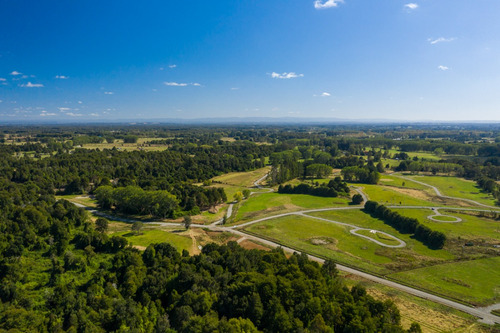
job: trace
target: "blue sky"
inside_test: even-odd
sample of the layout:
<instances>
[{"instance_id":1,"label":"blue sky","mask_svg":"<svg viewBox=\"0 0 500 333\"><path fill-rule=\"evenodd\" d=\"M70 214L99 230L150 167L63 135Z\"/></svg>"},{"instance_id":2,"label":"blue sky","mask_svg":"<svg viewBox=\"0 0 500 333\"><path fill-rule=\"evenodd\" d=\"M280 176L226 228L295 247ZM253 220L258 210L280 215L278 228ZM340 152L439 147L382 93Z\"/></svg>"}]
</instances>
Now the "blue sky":
<instances>
[{"instance_id":1,"label":"blue sky","mask_svg":"<svg viewBox=\"0 0 500 333\"><path fill-rule=\"evenodd\" d=\"M174 118L251 117L316 117L360 119L431 120L500 120L500 0L386 0L376 1L346 0L184 1L66 1L0 0L0 121L27 120L81 121Z\"/></svg>"}]
</instances>

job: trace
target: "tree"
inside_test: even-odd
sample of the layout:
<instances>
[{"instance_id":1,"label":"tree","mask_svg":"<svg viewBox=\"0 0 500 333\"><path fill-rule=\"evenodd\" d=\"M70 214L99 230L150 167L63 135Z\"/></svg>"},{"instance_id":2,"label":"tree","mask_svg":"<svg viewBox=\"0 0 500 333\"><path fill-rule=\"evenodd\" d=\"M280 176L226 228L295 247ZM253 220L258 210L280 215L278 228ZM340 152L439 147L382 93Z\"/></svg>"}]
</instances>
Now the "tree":
<instances>
[{"instance_id":1,"label":"tree","mask_svg":"<svg viewBox=\"0 0 500 333\"><path fill-rule=\"evenodd\" d=\"M138 221L133 223L131 228L133 232L137 235L139 235L140 234L143 227L143 223Z\"/></svg>"},{"instance_id":2,"label":"tree","mask_svg":"<svg viewBox=\"0 0 500 333\"><path fill-rule=\"evenodd\" d=\"M243 193L240 191L239 191L235 193L233 197L234 199L234 201L239 202L242 200L243 200Z\"/></svg>"},{"instance_id":3,"label":"tree","mask_svg":"<svg viewBox=\"0 0 500 333\"><path fill-rule=\"evenodd\" d=\"M100 217L96 220L95 224L96 226L95 228L98 232L103 233L104 233L108 230L108 226L109 222L106 218Z\"/></svg>"},{"instance_id":4,"label":"tree","mask_svg":"<svg viewBox=\"0 0 500 333\"><path fill-rule=\"evenodd\" d=\"M186 214L183 218L183 224L187 231L189 229L192 223L192 219L191 216L187 215Z\"/></svg>"},{"instance_id":5,"label":"tree","mask_svg":"<svg viewBox=\"0 0 500 333\"><path fill-rule=\"evenodd\" d=\"M251 193L252 192L248 189L244 189L242 192L243 195L245 199L249 198Z\"/></svg>"},{"instance_id":6,"label":"tree","mask_svg":"<svg viewBox=\"0 0 500 333\"><path fill-rule=\"evenodd\" d=\"M354 194L356 195L353 195L352 200L352 204L354 205L358 205L362 203L363 202L363 198L362 195L358 194Z\"/></svg>"}]
</instances>

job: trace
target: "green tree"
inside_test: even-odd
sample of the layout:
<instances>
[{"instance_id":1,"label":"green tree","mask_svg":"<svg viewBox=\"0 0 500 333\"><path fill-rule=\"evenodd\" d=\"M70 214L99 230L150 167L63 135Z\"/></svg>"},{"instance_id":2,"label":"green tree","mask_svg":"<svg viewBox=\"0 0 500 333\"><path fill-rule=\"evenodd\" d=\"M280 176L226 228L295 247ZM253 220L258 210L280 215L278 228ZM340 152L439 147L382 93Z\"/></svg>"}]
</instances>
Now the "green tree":
<instances>
[{"instance_id":1,"label":"green tree","mask_svg":"<svg viewBox=\"0 0 500 333\"><path fill-rule=\"evenodd\" d=\"M248 199L250 197L251 191L248 189L244 189L242 192L243 195L245 199Z\"/></svg>"},{"instance_id":2,"label":"green tree","mask_svg":"<svg viewBox=\"0 0 500 333\"><path fill-rule=\"evenodd\" d=\"M143 227L143 223L141 222L137 221L132 224L131 230L137 235L141 234L141 231Z\"/></svg>"},{"instance_id":3,"label":"green tree","mask_svg":"<svg viewBox=\"0 0 500 333\"><path fill-rule=\"evenodd\" d=\"M352 198L352 204L354 205L358 205L362 203L363 202L363 198L362 195L358 194L354 194Z\"/></svg>"},{"instance_id":4,"label":"green tree","mask_svg":"<svg viewBox=\"0 0 500 333\"><path fill-rule=\"evenodd\" d=\"M183 224L186 230L188 230L190 227L192 223L192 219L191 216L187 215L186 214L183 218Z\"/></svg>"},{"instance_id":5,"label":"green tree","mask_svg":"<svg viewBox=\"0 0 500 333\"><path fill-rule=\"evenodd\" d=\"M106 218L100 217L96 220L95 224L96 226L95 228L98 232L103 233L104 233L108 230L109 222Z\"/></svg>"},{"instance_id":6,"label":"green tree","mask_svg":"<svg viewBox=\"0 0 500 333\"><path fill-rule=\"evenodd\" d=\"M234 199L234 201L239 202L243 200L243 196L244 197L242 192L240 191L239 191L235 193L233 197Z\"/></svg>"}]
</instances>

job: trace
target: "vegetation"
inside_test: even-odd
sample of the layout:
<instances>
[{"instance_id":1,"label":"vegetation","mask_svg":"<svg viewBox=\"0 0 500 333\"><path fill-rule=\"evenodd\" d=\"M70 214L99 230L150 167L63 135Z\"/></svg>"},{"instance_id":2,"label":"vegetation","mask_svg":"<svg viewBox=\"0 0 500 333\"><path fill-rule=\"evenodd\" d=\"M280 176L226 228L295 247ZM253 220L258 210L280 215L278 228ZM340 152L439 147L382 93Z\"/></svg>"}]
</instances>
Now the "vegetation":
<instances>
[{"instance_id":1,"label":"vegetation","mask_svg":"<svg viewBox=\"0 0 500 333\"><path fill-rule=\"evenodd\" d=\"M406 248L390 249L350 233L348 227L304 216L288 216L251 225L246 230L293 247L445 295L483 306L497 301L499 244L497 212L447 211L441 214L461 217L462 223L444 223L428 221L429 209L393 209L367 202L369 214L347 204L351 201L346 181L364 184L359 186L371 199L385 204L431 206L475 204L438 199L426 186L387 174L393 171L421 173L417 179L438 187L446 195L468 199L492 206L499 195L500 167L499 125L359 125L194 127L149 125L102 125L96 126L0 127L0 331L141 332L234 332L300 332L361 331L402 332L398 311L392 302L376 301L357 285L347 288L330 260L322 267L297 253L288 258L279 250L264 252L243 250L234 241L224 245L206 244L197 256L188 256L199 252L193 230L167 230L149 223L119 224L98 216L94 224L85 211L65 200L56 200L54 194L84 205L123 215L140 215L141 219L179 218L187 229L193 223L211 223L225 217L228 199L238 201L228 224L300 210L345 207L350 209L308 214L365 228L394 233L408 244ZM359 230L360 234L393 246L395 241L381 233ZM254 182L269 173L266 182L279 193L263 193L269 189L252 189ZM361 204L363 196L354 194L352 204ZM418 333L418 326L404 326Z\"/></svg>"}]
</instances>

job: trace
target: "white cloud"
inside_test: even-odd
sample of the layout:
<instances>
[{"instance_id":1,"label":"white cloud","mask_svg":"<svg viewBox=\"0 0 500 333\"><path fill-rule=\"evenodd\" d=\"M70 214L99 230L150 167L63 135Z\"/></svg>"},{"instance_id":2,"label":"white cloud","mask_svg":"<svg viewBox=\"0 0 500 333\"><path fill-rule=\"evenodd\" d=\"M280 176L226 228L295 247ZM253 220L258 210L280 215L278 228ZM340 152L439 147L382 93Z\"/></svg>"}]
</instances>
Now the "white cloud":
<instances>
[{"instance_id":1,"label":"white cloud","mask_svg":"<svg viewBox=\"0 0 500 333\"><path fill-rule=\"evenodd\" d=\"M185 87L190 85L192 86L196 86L198 87L202 85L199 83L187 83L169 82L164 82L164 85L169 86Z\"/></svg>"},{"instance_id":2,"label":"white cloud","mask_svg":"<svg viewBox=\"0 0 500 333\"><path fill-rule=\"evenodd\" d=\"M316 0L314 3L314 7L317 9L324 9L328 8L337 7L339 3L343 3L343 0L327 0L324 2L321 1L323 0Z\"/></svg>"},{"instance_id":3,"label":"white cloud","mask_svg":"<svg viewBox=\"0 0 500 333\"><path fill-rule=\"evenodd\" d=\"M279 79L288 79L301 77L305 76L302 74L297 74L293 72L288 72L290 73L285 72L281 74L274 72L273 72L270 74L272 78Z\"/></svg>"},{"instance_id":4,"label":"white cloud","mask_svg":"<svg viewBox=\"0 0 500 333\"><path fill-rule=\"evenodd\" d=\"M13 71L9 74L15 76L19 75L21 75L23 74L17 71Z\"/></svg>"},{"instance_id":5,"label":"white cloud","mask_svg":"<svg viewBox=\"0 0 500 333\"><path fill-rule=\"evenodd\" d=\"M68 76L60 75L56 75L55 78L58 79L69 79L69 77Z\"/></svg>"},{"instance_id":6,"label":"white cloud","mask_svg":"<svg viewBox=\"0 0 500 333\"><path fill-rule=\"evenodd\" d=\"M428 40L432 45L437 44L443 42L451 42L457 39L455 38L449 38L439 37L441 38L433 39L429 38Z\"/></svg>"},{"instance_id":7,"label":"white cloud","mask_svg":"<svg viewBox=\"0 0 500 333\"><path fill-rule=\"evenodd\" d=\"M414 3L407 3L409 4L405 4L404 7L410 10L414 10L418 8L419 6L418 4Z\"/></svg>"},{"instance_id":8,"label":"white cloud","mask_svg":"<svg viewBox=\"0 0 500 333\"><path fill-rule=\"evenodd\" d=\"M100 115L97 113L91 113L90 116L97 117Z\"/></svg>"},{"instance_id":9,"label":"white cloud","mask_svg":"<svg viewBox=\"0 0 500 333\"><path fill-rule=\"evenodd\" d=\"M321 95L321 97L327 97L331 96L331 94L327 92L323 92Z\"/></svg>"},{"instance_id":10,"label":"white cloud","mask_svg":"<svg viewBox=\"0 0 500 333\"><path fill-rule=\"evenodd\" d=\"M172 69L177 67L177 65L176 64L172 64L172 65L167 66Z\"/></svg>"},{"instance_id":11,"label":"white cloud","mask_svg":"<svg viewBox=\"0 0 500 333\"><path fill-rule=\"evenodd\" d=\"M171 82L165 82L163 83L167 86L177 86L184 87L188 85L187 83L183 83Z\"/></svg>"},{"instance_id":12,"label":"white cloud","mask_svg":"<svg viewBox=\"0 0 500 333\"><path fill-rule=\"evenodd\" d=\"M41 111L40 116L56 116L56 114L54 113L49 113L46 111Z\"/></svg>"},{"instance_id":13,"label":"white cloud","mask_svg":"<svg viewBox=\"0 0 500 333\"><path fill-rule=\"evenodd\" d=\"M106 95L112 95L115 93L113 92L107 91L103 93Z\"/></svg>"},{"instance_id":14,"label":"white cloud","mask_svg":"<svg viewBox=\"0 0 500 333\"><path fill-rule=\"evenodd\" d=\"M60 107L58 108L60 112L66 112L72 110L71 108L64 107Z\"/></svg>"},{"instance_id":15,"label":"white cloud","mask_svg":"<svg viewBox=\"0 0 500 333\"><path fill-rule=\"evenodd\" d=\"M449 67L441 65L439 65L438 68L439 69L443 71L445 71L449 70Z\"/></svg>"},{"instance_id":16,"label":"white cloud","mask_svg":"<svg viewBox=\"0 0 500 333\"><path fill-rule=\"evenodd\" d=\"M33 88L40 88L45 86L42 84L36 84L36 83L34 84L30 82L29 82L26 84L19 85L22 87Z\"/></svg>"},{"instance_id":17,"label":"white cloud","mask_svg":"<svg viewBox=\"0 0 500 333\"><path fill-rule=\"evenodd\" d=\"M237 87L234 87L230 88L230 90L237 90L241 89Z\"/></svg>"},{"instance_id":18,"label":"white cloud","mask_svg":"<svg viewBox=\"0 0 500 333\"><path fill-rule=\"evenodd\" d=\"M0 82L1 81L3 82L7 80L4 78L0 78Z\"/></svg>"},{"instance_id":19,"label":"white cloud","mask_svg":"<svg viewBox=\"0 0 500 333\"><path fill-rule=\"evenodd\" d=\"M81 101L76 102L79 104L80 104L84 103Z\"/></svg>"},{"instance_id":20,"label":"white cloud","mask_svg":"<svg viewBox=\"0 0 500 333\"><path fill-rule=\"evenodd\" d=\"M0 103L4 102L2 101L4 100L0 100Z\"/></svg>"},{"instance_id":21,"label":"white cloud","mask_svg":"<svg viewBox=\"0 0 500 333\"><path fill-rule=\"evenodd\" d=\"M79 117L83 116L83 114L68 112L69 113L64 113L68 116L75 117Z\"/></svg>"}]
</instances>

